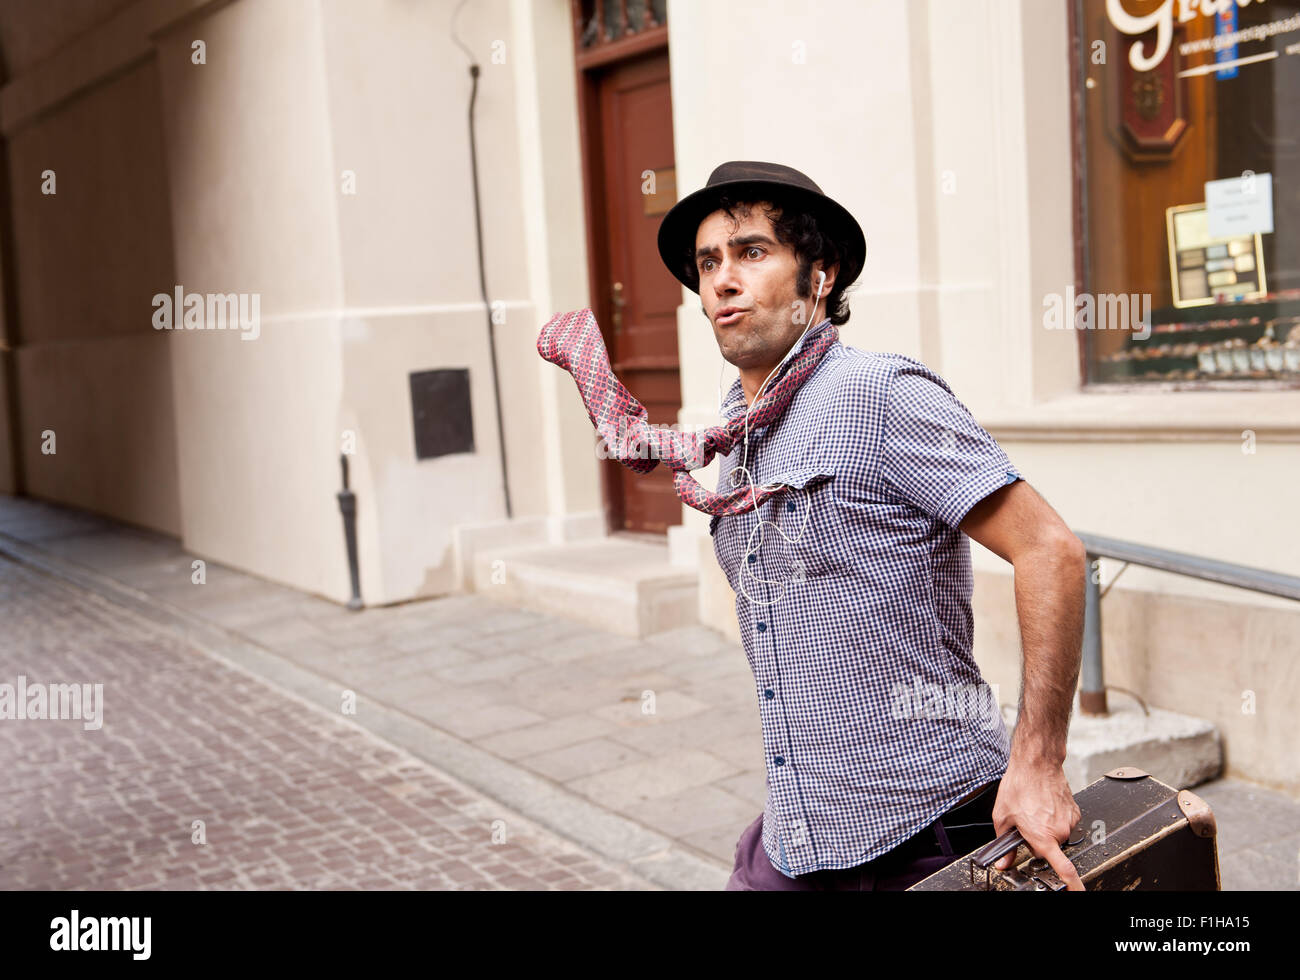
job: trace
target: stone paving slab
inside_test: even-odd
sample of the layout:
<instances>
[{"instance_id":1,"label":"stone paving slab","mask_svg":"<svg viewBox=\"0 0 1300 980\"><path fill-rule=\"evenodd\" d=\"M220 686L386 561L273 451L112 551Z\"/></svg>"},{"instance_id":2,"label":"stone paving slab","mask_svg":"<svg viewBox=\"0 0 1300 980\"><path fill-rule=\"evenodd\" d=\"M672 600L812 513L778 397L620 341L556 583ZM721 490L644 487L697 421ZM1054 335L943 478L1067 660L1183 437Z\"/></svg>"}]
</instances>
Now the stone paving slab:
<instances>
[{"instance_id":1,"label":"stone paving slab","mask_svg":"<svg viewBox=\"0 0 1300 980\"><path fill-rule=\"evenodd\" d=\"M560 783L566 783L591 775L622 767L631 763L647 760L647 756L628 747L606 739L597 738L541 753L525 756L519 759L517 763Z\"/></svg>"},{"instance_id":2,"label":"stone paving slab","mask_svg":"<svg viewBox=\"0 0 1300 980\"><path fill-rule=\"evenodd\" d=\"M216 646L226 644L230 659L315 703L336 705L339 690L355 690L365 708L358 721L547 827L670 888L720 888L728 877L738 835L761 811L765 792L756 690L742 650L716 632L696 625L634 641L544 614L492 602L490 593L454 596L356 612L208 561L207 586L189 585L189 557L172 541L173 556L141 565L139 548L119 567L114 567L110 548L91 551L102 577L83 584L136 597L155 615ZM1226 779L1195 788L1217 810L1224 888L1296 888L1300 802L1238 780ZM63 534L89 540L86 524L52 506L0 496L0 550L27 547L37 557ZM223 621L244 623L237 632L207 633L209 596ZM65 574L76 575L77 550L67 546L58 560ZM257 616L239 616L238 596L256 599ZM655 715L640 710L645 690L654 693ZM91 520L102 533L118 526ZM625 758L612 745L636 753Z\"/></svg>"},{"instance_id":3,"label":"stone paving slab","mask_svg":"<svg viewBox=\"0 0 1300 980\"><path fill-rule=\"evenodd\" d=\"M638 802L637 811L647 820L678 839L714 831L720 835L717 845L734 847L739 836L734 830L735 826L746 827L762 810L762 803L757 807L713 785L691 786L674 793Z\"/></svg>"},{"instance_id":4,"label":"stone paving slab","mask_svg":"<svg viewBox=\"0 0 1300 980\"><path fill-rule=\"evenodd\" d=\"M1300 804L1285 795L1241 780L1221 779L1194 788L1194 792L1209 804L1216 817L1221 880L1224 890L1300 890Z\"/></svg>"},{"instance_id":5,"label":"stone paving slab","mask_svg":"<svg viewBox=\"0 0 1300 980\"><path fill-rule=\"evenodd\" d=\"M546 721L539 724L500 733L479 740L478 745L505 759L517 759L565 748L611 733L616 729L613 724L590 714L580 713Z\"/></svg>"},{"instance_id":6,"label":"stone paving slab","mask_svg":"<svg viewBox=\"0 0 1300 980\"><path fill-rule=\"evenodd\" d=\"M735 774L737 770L734 766L704 751L684 750L667 756L653 757L581 777L570 782L570 787L610 809L626 813L639 811L641 802L672 794L681 790L700 787Z\"/></svg>"}]
</instances>

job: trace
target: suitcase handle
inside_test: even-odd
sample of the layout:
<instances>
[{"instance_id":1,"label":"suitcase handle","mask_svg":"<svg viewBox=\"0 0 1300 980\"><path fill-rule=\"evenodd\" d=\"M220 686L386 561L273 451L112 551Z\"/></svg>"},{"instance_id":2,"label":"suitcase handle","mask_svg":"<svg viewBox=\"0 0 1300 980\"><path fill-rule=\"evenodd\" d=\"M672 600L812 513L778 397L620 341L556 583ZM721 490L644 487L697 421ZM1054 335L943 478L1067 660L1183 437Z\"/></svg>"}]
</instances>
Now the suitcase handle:
<instances>
[{"instance_id":1,"label":"suitcase handle","mask_svg":"<svg viewBox=\"0 0 1300 980\"><path fill-rule=\"evenodd\" d=\"M974 881L974 870L976 866L986 870L993 863L1005 855L1017 849L1022 844L1027 843L1016 827L1014 827L968 857L971 880ZM1086 836L1082 823L1075 827L1067 841L1060 845L1063 849L1082 842ZM986 873L986 887L990 884Z\"/></svg>"},{"instance_id":2,"label":"suitcase handle","mask_svg":"<svg viewBox=\"0 0 1300 980\"><path fill-rule=\"evenodd\" d=\"M970 861L981 868L986 868L991 864L1008 853L1015 850L1022 844L1026 843L1018 830L1014 827L970 856Z\"/></svg>"}]
</instances>

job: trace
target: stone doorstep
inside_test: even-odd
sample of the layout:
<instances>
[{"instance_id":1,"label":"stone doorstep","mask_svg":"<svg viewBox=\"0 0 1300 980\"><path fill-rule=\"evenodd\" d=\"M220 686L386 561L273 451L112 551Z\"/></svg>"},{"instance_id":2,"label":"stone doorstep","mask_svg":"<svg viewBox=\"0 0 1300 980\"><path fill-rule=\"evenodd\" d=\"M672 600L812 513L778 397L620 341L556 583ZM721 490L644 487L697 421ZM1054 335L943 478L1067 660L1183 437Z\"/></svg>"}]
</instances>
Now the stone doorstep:
<instances>
[{"instance_id":1,"label":"stone doorstep","mask_svg":"<svg viewBox=\"0 0 1300 980\"><path fill-rule=\"evenodd\" d=\"M475 552L469 586L486 597L547 614L563 617L623 636L642 639L650 635L698 623L698 576L695 570L670 564L668 545L615 538L550 545L507 548L485 548Z\"/></svg>"},{"instance_id":2,"label":"stone doorstep","mask_svg":"<svg viewBox=\"0 0 1300 980\"><path fill-rule=\"evenodd\" d=\"M1217 728L1210 721L1154 707L1145 715L1139 705L1117 697L1111 697L1109 716L1097 717L1082 714L1076 705L1071 719L1064 770L1072 791L1077 792L1118 766L1135 766L1176 789L1189 789L1218 776L1222 768L1222 746ZM1009 729L1014 725L1015 711L1013 707L1004 714Z\"/></svg>"}]
</instances>

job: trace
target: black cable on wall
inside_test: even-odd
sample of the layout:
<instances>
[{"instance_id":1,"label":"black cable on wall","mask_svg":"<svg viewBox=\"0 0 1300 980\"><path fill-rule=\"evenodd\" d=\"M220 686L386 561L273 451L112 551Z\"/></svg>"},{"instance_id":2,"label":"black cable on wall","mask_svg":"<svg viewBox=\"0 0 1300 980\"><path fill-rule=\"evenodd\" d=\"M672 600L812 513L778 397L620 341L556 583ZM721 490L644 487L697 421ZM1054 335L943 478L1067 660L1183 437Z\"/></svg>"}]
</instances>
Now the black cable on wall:
<instances>
[{"instance_id":1,"label":"black cable on wall","mask_svg":"<svg viewBox=\"0 0 1300 980\"><path fill-rule=\"evenodd\" d=\"M513 516L508 477L508 469L501 398L499 384L499 373L491 305L486 284L475 124L475 108L480 68L471 51L460 41L455 32L455 20L468 0L462 0L453 15L452 39L465 53L470 62L469 70L472 82L468 110L468 116L476 240L480 290L486 314L497 422L503 493L507 519Z\"/></svg>"}]
</instances>

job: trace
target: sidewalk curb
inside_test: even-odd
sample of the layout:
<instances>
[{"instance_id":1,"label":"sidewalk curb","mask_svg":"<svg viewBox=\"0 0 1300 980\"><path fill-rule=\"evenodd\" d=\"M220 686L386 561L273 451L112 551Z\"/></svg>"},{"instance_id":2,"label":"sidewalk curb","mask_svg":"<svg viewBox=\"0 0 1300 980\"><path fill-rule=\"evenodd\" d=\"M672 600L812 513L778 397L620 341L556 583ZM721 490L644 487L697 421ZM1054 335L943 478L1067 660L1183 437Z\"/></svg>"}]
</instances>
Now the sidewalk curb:
<instances>
[{"instance_id":1,"label":"sidewalk curb","mask_svg":"<svg viewBox=\"0 0 1300 980\"><path fill-rule=\"evenodd\" d=\"M357 716L340 716L399 747L569 841L666 890L720 890L730 869L680 847L675 841L601 807L404 712L359 694ZM36 547L0 532L0 555L76 586L175 634L213 658L286 691L330 713L337 715L342 685L328 677L294 663L243 636L76 563L57 558Z\"/></svg>"}]
</instances>

